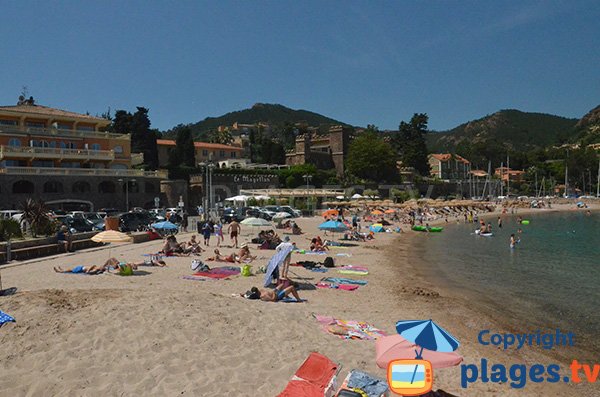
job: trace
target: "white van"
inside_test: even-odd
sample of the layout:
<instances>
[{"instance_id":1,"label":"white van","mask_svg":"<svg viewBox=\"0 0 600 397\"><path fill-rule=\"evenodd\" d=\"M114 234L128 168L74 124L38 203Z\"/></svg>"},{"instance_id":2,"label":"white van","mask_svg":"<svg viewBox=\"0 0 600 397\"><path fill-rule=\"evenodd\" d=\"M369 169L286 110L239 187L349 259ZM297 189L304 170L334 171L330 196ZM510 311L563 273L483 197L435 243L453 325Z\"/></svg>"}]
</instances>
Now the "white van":
<instances>
[{"instance_id":1,"label":"white van","mask_svg":"<svg viewBox=\"0 0 600 397\"><path fill-rule=\"evenodd\" d=\"M8 219L12 218L16 215L22 214L22 211L18 210L1 210L0 213L0 219Z\"/></svg>"}]
</instances>

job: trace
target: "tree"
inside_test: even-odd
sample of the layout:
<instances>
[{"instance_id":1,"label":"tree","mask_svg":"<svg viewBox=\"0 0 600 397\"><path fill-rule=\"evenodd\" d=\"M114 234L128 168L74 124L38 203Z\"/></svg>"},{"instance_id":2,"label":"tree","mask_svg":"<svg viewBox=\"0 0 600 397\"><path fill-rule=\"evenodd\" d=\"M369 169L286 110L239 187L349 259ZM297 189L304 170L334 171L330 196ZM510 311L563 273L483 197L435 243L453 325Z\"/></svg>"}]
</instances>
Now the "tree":
<instances>
[{"instance_id":1,"label":"tree","mask_svg":"<svg viewBox=\"0 0 600 397\"><path fill-rule=\"evenodd\" d=\"M176 145L173 150L174 156L174 161L178 161L176 163L170 165L182 165L191 167L195 167L195 153L194 142L193 142L191 129L188 127L184 127L178 132L176 140Z\"/></svg>"},{"instance_id":2,"label":"tree","mask_svg":"<svg viewBox=\"0 0 600 397\"><path fill-rule=\"evenodd\" d=\"M35 237L39 234L45 234L47 235L52 233L52 221L48 214L48 210L44 202L40 200L39 201L29 198L20 206L23 213L21 221L27 224L31 232L32 237Z\"/></svg>"},{"instance_id":3,"label":"tree","mask_svg":"<svg viewBox=\"0 0 600 397\"><path fill-rule=\"evenodd\" d=\"M382 140L374 131L365 131L355 139L350 145L346 161L346 165L350 173L360 178L378 182L383 181L394 181L398 179L398 174L396 166L396 155L391 146Z\"/></svg>"},{"instance_id":4,"label":"tree","mask_svg":"<svg viewBox=\"0 0 600 397\"><path fill-rule=\"evenodd\" d=\"M226 129L220 131L218 130L211 130L208 135L208 138L209 142L214 143L229 145L233 142L233 138L230 132ZM188 128L190 127L185 127Z\"/></svg>"},{"instance_id":5,"label":"tree","mask_svg":"<svg viewBox=\"0 0 600 397\"><path fill-rule=\"evenodd\" d=\"M22 231L19 223L17 220L9 218L10 219L4 219L0 220L0 241L10 241L14 237L18 237L18 238L22 237Z\"/></svg>"},{"instance_id":6,"label":"tree","mask_svg":"<svg viewBox=\"0 0 600 397\"><path fill-rule=\"evenodd\" d=\"M399 154L404 167L414 167L422 176L428 176L430 172L427 151L426 139L428 118L427 114L421 113L415 113L409 123L402 121L399 127L399 133L395 135L392 141L393 146Z\"/></svg>"},{"instance_id":7,"label":"tree","mask_svg":"<svg viewBox=\"0 0 600 397\"><path fill-rule=\"evenodd\" d=\"M143 152L144 156L144 163L150 169L158 169L158 153L156 140L157 138L157 130L150 129L151 124L148 115L148 109L141 107L137 107L137 111L133 114L125 110L117 110L112 123L108 129L111 132L121 134L131 134L131 151L135 153Z\"/></svg>"}]
</instances>

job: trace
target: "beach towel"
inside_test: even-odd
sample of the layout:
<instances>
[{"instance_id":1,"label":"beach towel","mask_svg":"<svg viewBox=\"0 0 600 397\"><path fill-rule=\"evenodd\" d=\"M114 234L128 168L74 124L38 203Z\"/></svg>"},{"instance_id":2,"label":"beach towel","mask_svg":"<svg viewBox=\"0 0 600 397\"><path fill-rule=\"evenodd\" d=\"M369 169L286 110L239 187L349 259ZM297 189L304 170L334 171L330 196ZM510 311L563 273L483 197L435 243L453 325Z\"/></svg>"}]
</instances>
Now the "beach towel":
<instances>
[{"instance_id":1,"label":"beach towel","mask_svg":"<svg viewBox=\"0 0 600 397\"><path fill-rule=\"evenodd\" d=\"M293 297L286 297L282 299L277 301L277 302L288 303L296 303L307 302L307 299L303 299L297 300Z\"/></svg>"},{"instance_id":2,"label":"beach towel","mask_svg":"<svg viewBox=\"0 0 600 397\"><path fill-rule=\"evenodd\" d=\"M302 254L311 255L327 255L327 252L323 251L304 251L306 252L299 251L298 253Z\"/></svg>"},{"instance_id":3,"label":"beach towel","mask_svg":"<svg viewBox=\"0 0 600 397\"><path fill-rule=\"evenodd\" d=\"M325 282L337 284L347 284L360 285L362 286L367 285L368 282L364 280L357 280L345 278L329 277L328 277L321 280L323 282Z\"/></svg>"},{"instance_id":4,"label":"beach towel","mask_svg":"<svg viewBox=\"0 0 600 397\"><path fill-rule=\"evenodd\" d=\"M347 265L339 267L339 269L344 270L351 270L367 272L368 274L368 268L366 267L351 265Z\"/></svg>"},{"instance_id":5,"label":"beach towel","mask_svg":"<svg viewBox=\"0 0 600 397\"><path fill-rule=\"evenodd\" d=\"M356 275L367 275L369 274L368 271L352 270L347 270L341 269L337 272L341 274Z\"/></svg>"},{"instance_id":6,"label":"beach towel","mask_svg":"<svg viewBox=\"0 0 600 397\"><path fill-rule=\"evenodd\" d=\"M11 316L1 311L0 312L0 327L6 323L9 322L15 322L15 319Z\"/></svg>"},{"instance_id":7,"label":"beach towel","mask_svg":"<svg viewBox=\"0 0 600 397\"><path fill-rule=\"evenodd\" d=\"M210 279L201 276L189 275L185 275L187 276L182 276L183 279L197 281L206 281Z\"/></svg>"},{"instance_id":8,"label":"beach towel","mask_svg":"<svg viewBox=\"0 0 600 397\"><path fill-rule=\"evenodd\" d=\"M336 375L339 367L327 357L316 352L312 352L296 372L286 387L277 397L327 397L332 396L335 392L336 386Z\"/></svg>"},{"instance_id":9,"label":"beach towel","mask_svg":"<svg viewBox=\"0 0 600 397\"><path fill-rule=\"evenodd\" d=\"M369 323L350 320L346 320L336 319L330 316L314 315L315 318L319 323L324 332L337 336L342 339L374 340L387 335L384 331L376 328Z\"/></svg>"},{"instance_id":10,"label":"beach towel","mask_svg":"<svg viewBox=\"0 0 600 397\"><path fill-rule=\"evenodd\" d=\"M366 393L368 397L379 397L385 394L389 389L389 387L386 380L375 377L367 373L354 369L347 376L341 386L341 390L351 390L355 388L359 389Z\"/></svg>"},{"instance_id":11,"label":"beach towel","mask_svg":"<svg viewBox=\"0 0 600 397\"><path fill-rule=\"evenodd\" d=\"M343 257L350 257L353 255L349 253L337 253L336 256Z\"/></svg>"},{"instance_id":12,"label":"beach towel","mask_svg":"<svg viewBox=\"0 0 600 397\"><path fill-rule=\"evenodd\" d=\"M203 271L197 272L190 276L184 276L183 279L193 280L197 280L200 278L223 279L240 274L240 269L237 267L227 266L222 267L217 267L207 271Z\"/></svg>"},{"instance_id":13,"label":"beach towel","mask_svg":"<svg viewBox=\"0 0 600 397\"><path fill-rule=\"evenodd\" d=\"M343 284L336 284L320 282L316 284L316 287L320 288L341 289L339 290L353 291L359 288L359 286L357 285Z\"/></svg>"}]
</instances>

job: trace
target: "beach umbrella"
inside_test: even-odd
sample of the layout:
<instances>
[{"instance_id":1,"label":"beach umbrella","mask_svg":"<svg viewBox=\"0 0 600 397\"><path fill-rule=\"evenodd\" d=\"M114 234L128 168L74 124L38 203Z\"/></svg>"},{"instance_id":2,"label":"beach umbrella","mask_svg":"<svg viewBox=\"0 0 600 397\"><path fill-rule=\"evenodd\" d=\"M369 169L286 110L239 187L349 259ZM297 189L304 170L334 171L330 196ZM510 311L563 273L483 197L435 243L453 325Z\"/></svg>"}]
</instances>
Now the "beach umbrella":
<instances>
[{"instance_id":1,"label":"beach umbrella","mask_svg":"<svg viewBox=\"0 0 600 397\"><path fill-rule=\"evenodd\" d=\"M159 222L152 224L151 223L151 227L158 230L164 230L169 231L178 230L178 226L168 221L161 221L163 222Z\"/></svg>"},{"instance_id":2,"label":"beach umbrella","mask_svg":"<svg viewBox=\"0 0 600 397\"><path fill-rule=\"evenodd\" d=\"M419 352L415 351L417 360L422 358L423 349L439 352L453 352L459 347L459 343L457 339L445 330L433 322L433 320L407 320L396 322L396 329L398 333L407 340L421 347ZM416 365L412 376L411 383L413 383L418 366Z\"/></svg>"},{"instance_id":3,"label":"beach umbrella","mask_svg":"<svg viewBox=\"0 0 600 397\"><path fill-rule=\"evenodd\" d=\"M92 241L100 243L124 243L132 241L132 237L124 233L118 231L112 230L108 230L99 233L90 238Z\"/></svg>"},{"instance_id":4,"label":"beach umbrella","mask_svg":"<svg viewBox=\"0 0 600 397\"><path fill-rule=\"evenodd\" d=\"M91 237L92 241L100 243L127 243L133 241L132 237L124 233L114 230L107 230L99 233ZM108 257L111 258L111 247L109 247Z\"/></svg>"},{"instance_id":5,"label":"beach umbrella","mask_svg":"<svg viewBox=\"0 0 600 397\"><path fill-rule=\"evenodd\" d=\"M335 232L343 232L347 230L348 228L344 223L336 221L330 220L319 225L318 228L319 230Z\"/></svg>"},{"instance_id":6,"label":"beach umbrella","mask_svg":"<svg viewBox=\"0 0 600 397\"><path fill-rule=\"evenodd\" d=\"M374 232L383 232L384 230L383 225L379 223L377 223L370 226L370 230Z\"/></svg>"},{"instance_id":7,"label":"beach umbrella","mask_svg":"<svg viewBox=\"0 0 600 397\"><path fill-rule=\"evenodd\" d=\"M264 219L260 218L253 217L249 217L240 222L243 226L244 225L255 227L271 227L272 225L270 222Z\"/></svg>"},{"instance_id":8,"label":"beach umbrella","mask_svg":"<svg viewBox=\"0 0 600 397\"><path fill-rule=\"evenodd\" d=\"M355 200L363 198L363 196L357 193L353 195L352 194L351 199Z\"/></svg>"},{"instance_id":9,"label":"beach umbrella","mask_svg":"<svg viewBox=\"0 0 600 397\"><path fill-rule=\"evenodd\" d=\"M279 212L272 216L273 219L284 219L290 217L292 215L286 212Z\"/></svg>"},{"instance_id":10,"label":"beach umbrella","mask_svg":"<svg viewBox=\"0 0 600 397\"><path fill-rule=\"evenodd\" d=\"M329 217L337 217L339 213L338 210L332 209L328 209L330 210L327 210L322 213L322 217L326 218Z\"/></svg>"},{"instance_id":11,"label":"beach umbrella","mask_svg":"<svg viewBox=\"0 0 600 397\"><path fill-rule=\"evenodd\" d=\"M389 362L398 359L414 359L415 351L419 347L415 344L406 340L400 335L395 334L378 338L375 344L376 354L376 362L378 367L386 369ZM444 368L458 365L464 358L455 352L439 352L428 350L424 350L422 354L423 359L431 362L433 368Z\"/></svg>"},{"instance_id":12,"label":"beach umbrella","mask_svg":"<svg viewBox=\"0 0 600 397\"><path fill-rule=\"evenodd\" d=\"M385 214L381 211L379 210L378 210L371 211L371 214L374 215L381 215Z\"/></svg>"}]
</instances>

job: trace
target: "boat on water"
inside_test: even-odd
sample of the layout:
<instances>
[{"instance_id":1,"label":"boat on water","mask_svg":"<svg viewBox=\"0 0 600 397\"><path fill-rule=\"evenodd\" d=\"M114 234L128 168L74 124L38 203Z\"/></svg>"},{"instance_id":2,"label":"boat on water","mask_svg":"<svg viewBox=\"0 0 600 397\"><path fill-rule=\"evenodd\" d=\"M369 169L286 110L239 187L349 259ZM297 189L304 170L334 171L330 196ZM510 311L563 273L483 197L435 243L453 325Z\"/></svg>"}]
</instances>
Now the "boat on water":
<instances>
[{"instance_id":1,"label":"boat on water","mask_svg":"<svg viewBox=\"0 0 600 397\"><path fill-rule=\"evenodd\" d=\"M443 229L443 227L431 227L416 225L412 227L413 232L414 231L425 232L429 231L430 232L441 232Z\"/></svg>"}]
</instances>

